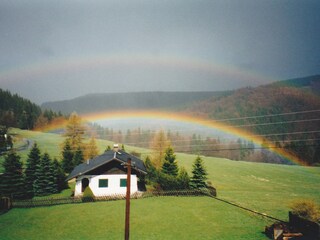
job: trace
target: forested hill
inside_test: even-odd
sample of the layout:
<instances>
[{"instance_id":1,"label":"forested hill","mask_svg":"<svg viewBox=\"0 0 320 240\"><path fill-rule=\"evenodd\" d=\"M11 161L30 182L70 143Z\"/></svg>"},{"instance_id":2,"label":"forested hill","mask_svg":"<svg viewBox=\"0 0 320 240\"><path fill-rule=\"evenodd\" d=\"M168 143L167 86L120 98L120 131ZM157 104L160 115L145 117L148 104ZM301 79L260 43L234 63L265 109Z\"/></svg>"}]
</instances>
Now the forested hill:
<instances>
[{"instance_id":1,"label":"forested hill","mask_svg":"<svg viewBox=\"0 0 320 240\"><path fill-rule=\"evenodd\" d=\"M315 76L311 76L302 78L298 78L281 81L276 82L271 85L282 87L288 86L296 88L301 88L301 89L309 91L315 94L320 94L320 75L313 75Z\"/></svg>"},{"instance_id":2,"label":"forested hill","mask_svg":"<svg viewBox=\"0 0 320 240\"><path fill-rule=\"evenodd\" d=\"M120 93L113 93L91 94L68 100L44 103L41 107L44 109L51 109L55 111L60 111L65 114L68 114L74 111L80 114L83 113L93 112L110 111L128 109L151 109L174 110L179 110L184 109L193 104L210 98L217 99L228 96L233 92L230 91L220 92L142 92Z\"/></svg>"},{"instance_id":3,"label":"forested hill","mask_svg":"<svg viewBox=\"0 0 320 240\"><path fill-rule=\"evenodd\" d=\"M309 77L280 81L270 84L261 86L254 88L250 87L239 89L226 96L219 98L211 98L194 104L185 110L188 112L198 113L201 115L214 119L218 119L235 118L252 116L276 114L295 112L320 109L320 75ZM251 121L250 119L245 121Z\"/></svg>"},{"instance_id":4,"label":"forested hill","mask_svg":"<svg viewBox=\"0 0 320 240\"><path fill-rule=\"evenodd\" d=\"M0 89L0 125L8 127L16 127L24 129L32 129L37 119L41 113L41 107L31 102L30 100L23 98L16 94L12 94L8 91Z\"/></svg>"},{"instance_id":5,"label":"forested hill","mask_svg":"<svg viewBox=\"0 0 320 240\"><path fill-rule=\"evenodd\" d=\"M319 92L320 76L313 76L313 77L289 80L258 87L254 88L245 88L237 90L227 96L217 99L212 98L195 104L186 109L186 112L216 120L221 120L227 124L235 126L241 126L240 128L261 136L275 143L276 146L285 148L287 149L311 165L320 163L320 97Z\"/></svg>"}]
</instances>

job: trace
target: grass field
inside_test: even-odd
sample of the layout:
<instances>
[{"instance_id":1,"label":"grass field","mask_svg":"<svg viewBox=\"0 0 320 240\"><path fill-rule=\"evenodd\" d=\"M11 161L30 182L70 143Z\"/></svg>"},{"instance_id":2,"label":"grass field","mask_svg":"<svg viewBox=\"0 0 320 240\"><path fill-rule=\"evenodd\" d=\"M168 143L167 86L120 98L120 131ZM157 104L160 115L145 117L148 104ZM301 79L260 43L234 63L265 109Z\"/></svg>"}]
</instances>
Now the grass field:
<instances>
[{"instance_id":1,"label":"grass field","mask_svg":"<svg viewBox=\"0 0 320 240\"><path fill-rule=\"evenodd\" d=\"M130 239L247 239L266 239L262 232L264 228L269 222L261 218L217 201L208 197L163 197L134 200L131 201L131 212ZM28 209L13 209L8 213L0 216L0 227L1 239L111 239L123 239L124 233L125 201L117 201L113 202L106 202L66 205L42 208Z\"/></svg>"},{"instance_id":2,"label":"grass field","mask_svg":"<svg viewBox=\"0 0 320 240\"><path fill-rule=\"evenodd\" d=\"M141 199L132 201L132 227L131 239L264 239L265 237L262 233L264 226L273 222L245 211L207 197L164 197L160 198ZM292 200L304 198L313 199L320 204L320 168L244 162L210 157L203 157L209 175L209 179L217 189L219 197L286 221L288 217L289 204ZM24 209L13 209L0 217L0 239L123 239L124 211L124 201L114 201L116 202L93 203L57 206L44 208ZM22 137L37 141L42 152L46 151L52 156L58 157L60 152L60 145L64 138L59 135L16 130ZM176 153L179 166L183 166L190 172L196 155ZM99 139L98 143L100 151L104 151L107 145L113 144ZM143 153L143 159L149 151L144 149L133 148L126 146L127 151L133 150ZM23 159L25 160L29 150L20 153ZM68 190L61 195L69 195Z\"/></svg>"}]
</instances>

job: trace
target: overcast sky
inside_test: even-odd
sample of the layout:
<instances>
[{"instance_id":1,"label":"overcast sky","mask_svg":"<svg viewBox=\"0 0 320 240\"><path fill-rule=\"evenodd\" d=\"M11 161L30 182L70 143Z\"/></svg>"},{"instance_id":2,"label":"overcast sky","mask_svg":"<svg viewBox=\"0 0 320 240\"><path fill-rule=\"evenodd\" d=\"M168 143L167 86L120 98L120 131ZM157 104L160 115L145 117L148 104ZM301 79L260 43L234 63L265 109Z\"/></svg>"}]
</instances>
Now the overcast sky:
<instances>
[{"instance_id":1,"label":"overcast sky","mask_svg":"<svg viewBox=\"0 0 320 240\"><path fill-rule=\"evenodd\" d=\"M118 0L90 1L68 1L0 0L0 88L9 90L40 104L46 101L68 99L89 93L143 91L211 91L233 89L248 86L255 86L278 80L320 74L320 0L210 0L206 1L170 0L158 0L122 1Z\"/></svg>"}]
</instances>

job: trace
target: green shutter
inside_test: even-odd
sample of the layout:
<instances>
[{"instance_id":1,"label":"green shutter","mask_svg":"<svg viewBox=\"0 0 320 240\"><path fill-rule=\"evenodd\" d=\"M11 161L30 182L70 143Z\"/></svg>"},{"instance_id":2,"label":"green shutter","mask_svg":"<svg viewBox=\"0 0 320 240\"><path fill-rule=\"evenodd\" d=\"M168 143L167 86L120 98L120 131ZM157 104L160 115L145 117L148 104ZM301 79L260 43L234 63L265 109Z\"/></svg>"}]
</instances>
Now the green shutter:
<instances>
[{"instance_id":1,"label":"green shutter","mask_svg":"<svg viewBox=\"0 0 320 240\"><path fill-rule=\"evenodd\" d=\"M120 179L120 187L126 187L127 183L127 179Z\"/></svg>"},{"instance_id":2,"label":"green shutter","mask_svg":"<svg viewBox=\"0 0 320 240\"><path fill-rule=\"evenodd\" d=\"M99 188L107 188L108 186L108 179L99 179Z\"/></svg>"}]
</instances>

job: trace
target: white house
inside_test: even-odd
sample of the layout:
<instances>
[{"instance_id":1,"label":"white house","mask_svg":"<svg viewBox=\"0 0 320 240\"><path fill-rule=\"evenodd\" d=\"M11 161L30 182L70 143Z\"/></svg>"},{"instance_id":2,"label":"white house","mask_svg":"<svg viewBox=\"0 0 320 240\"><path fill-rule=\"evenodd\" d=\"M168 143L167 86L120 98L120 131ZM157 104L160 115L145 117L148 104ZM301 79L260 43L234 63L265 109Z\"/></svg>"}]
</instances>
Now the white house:
<instances>
[{"instance_id":1,"label":"white house","mask_svg":"<svg viewBox=\"0 0 320 240\"><path fill-rule=\"evenodd\" d=\"M127 169L125 165L130 157L133 166L131 174L131 194L133 194L140 190L138 184L138 177L146 174L146 169L142 160L121 150L116 149L108 151L75 167L74 169L67 178L68 181L76 177L75 193L74 191L75 196L82 196L85 188L89 186L95 196L103 196L119 194L126 194L126 189Z\"/></svg>"}]
</instances>

